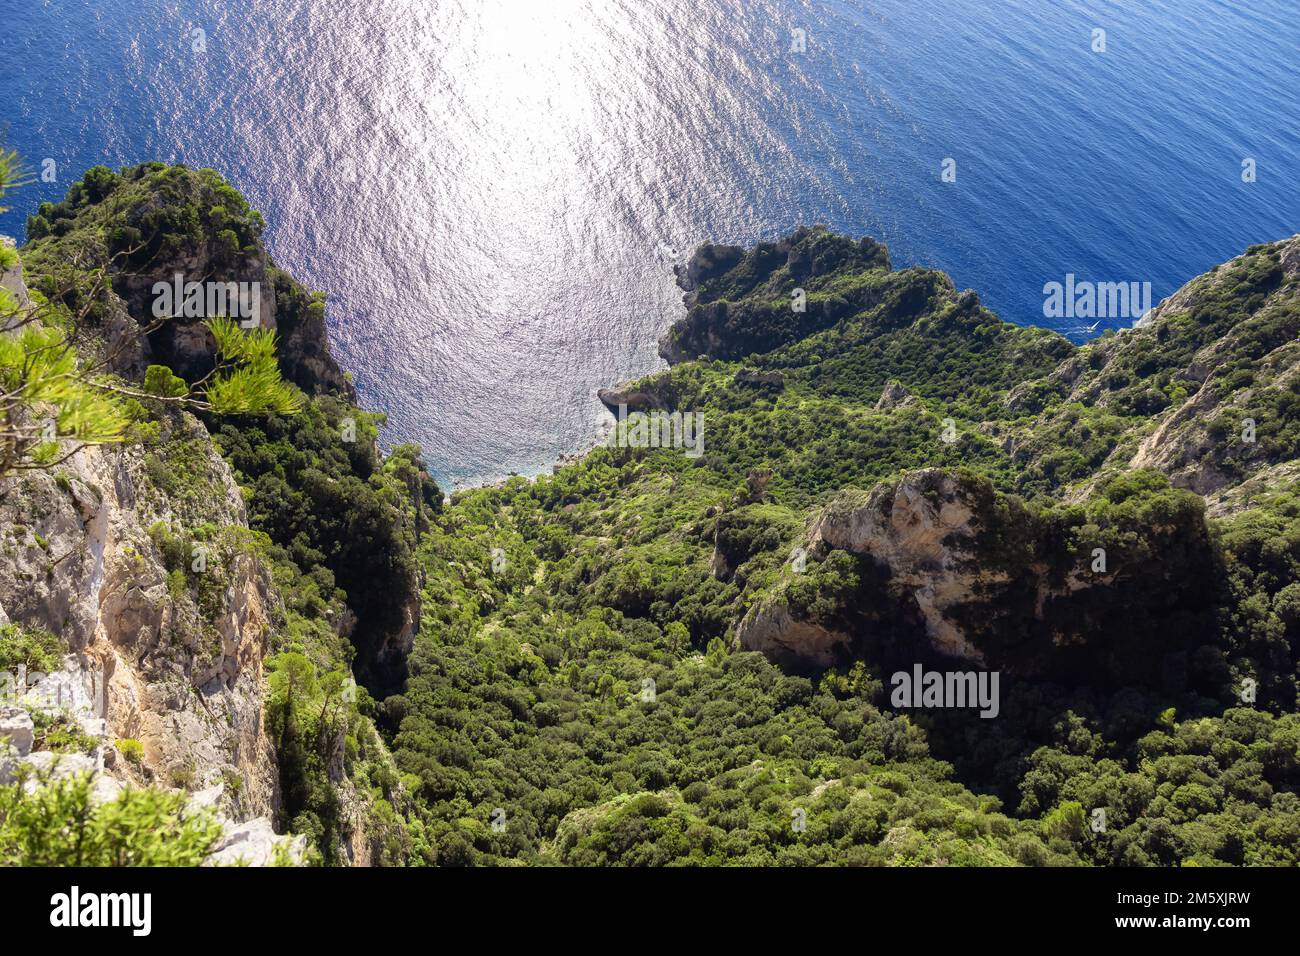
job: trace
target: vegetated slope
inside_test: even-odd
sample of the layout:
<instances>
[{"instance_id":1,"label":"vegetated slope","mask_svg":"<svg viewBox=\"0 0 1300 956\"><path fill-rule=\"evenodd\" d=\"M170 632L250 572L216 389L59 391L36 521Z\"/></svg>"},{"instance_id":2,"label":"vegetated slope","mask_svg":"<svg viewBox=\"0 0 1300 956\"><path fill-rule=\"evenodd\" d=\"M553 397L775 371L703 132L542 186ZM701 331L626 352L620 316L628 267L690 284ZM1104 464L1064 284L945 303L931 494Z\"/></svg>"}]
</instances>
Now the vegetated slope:
<instances>
[{"instance_id":1,"label":"vegetated slope","mask_svg":"<svg viewBox=\"0 0 1300 956\"><path fill-rule=\"evenodd\" d=\"M456 494L422 544L426 601L406 689L381 705L407 789L419 802L430 862L620 864L1296 863L1300 858L1300 720L1295 714L1300 630L1300 496L1297 492L1300 237L1259 247L1191 282L1134 328L1077 348L1051 332L1006 325L935 271L890 271L884 247L811 228L751 250L705 246L679 274L690 311L661 344L671 370L601 394L608 404L704 413L704 451L601 447L549 477ZM973 711L900 711L889 704L889 674L915 663L945 669L998 669L1002 678L999 717L981 720Z\"/></svg>"}]
</instances>

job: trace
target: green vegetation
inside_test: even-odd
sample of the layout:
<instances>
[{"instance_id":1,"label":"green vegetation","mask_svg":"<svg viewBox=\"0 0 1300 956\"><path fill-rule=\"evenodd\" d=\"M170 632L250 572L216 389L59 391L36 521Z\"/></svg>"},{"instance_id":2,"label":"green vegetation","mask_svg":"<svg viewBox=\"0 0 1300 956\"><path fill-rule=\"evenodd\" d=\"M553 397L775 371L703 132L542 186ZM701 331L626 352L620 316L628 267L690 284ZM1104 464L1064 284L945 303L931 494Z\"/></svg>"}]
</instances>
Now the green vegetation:
<instances>
[{"instance_id":1,"label":"green vegetation","mask_svg":"<svg viewBox=\"0 0 1300 956\"><path fill-rule=\"evenodd\" d=\"M25 667L28 674L41 673L45 675L61 669L63 649L59 638L50 632L38 629L32 630L11 623L0 625L0 672L15 672L21 667Z\"/></svg>"},{"instance_id":2,"label":"green vegetation","mask_svg":"<svg viewBox=\"0 0 1300 956\"><path fill-rule=\"evenodd\" d=\"M143 763L144 749L142 743L138 740L130 738L120 738L115 741L115 746L118 751L131 765L139 766Z\"/></svg>"},{"instance_id":3,"label":"green vegetation","mask_svg":"<svg viewBox=\"0 0 1300 956\"><path fill-rule=\"evenodd\" d=\"M370 720L362 711L373 707L365 688L358 688L343 666L322 673L304 653L285 651L268 661L270 693L267 707L268 729L277 746L284 819L291 832L308 836L326 864L338 864L341 858L336 836L343 828L340 783L345 778L365 796L371 841L380 847L375 864L400 865L414 852L412 841L420 839L394 807L406 803L397 774Z\"/></svg>"},{"instance_id":4,"label":"green vegetation","mask_svg":"<svg viewBox=\"0 0 1300 956\"><path fill-rule=\"evenodd\" d=\"M1105 808L1105 828L1097 833L1086 829L1076 837L1086 859L1096 864L1125 866L1216 865L1296 866L1300 861L1300 716L1293 713L1279 717L1251 708L1235 708L1218 717L1171 722L1142 736L1127 752L1116 754L1102 735L1090 732L1084 722L1069 714L1060 729L1060 743L1033 752L1022 785L1021 813L1034 816L1051 807L1083 817L1084 808Z\"/></svg>"},{"instance_id":5,"label":"green vegetation","mask_svg":"<svg viewBox=\"0 0 1300 956\"><path fill-rule=\"evenodd\" d=\"M0 865L36 867L65 866L196 866L209 855L222 830L207 812L187 811L185 795L150 789L126 789L109 803L95 804L91 776L82 774L56 778L48 775L34 780L34 792L28 794L26 774L11 784L0 786Z\"/></svg>"},{"instance_id":6,"label":"green vegetation","mask_svg":"<svg viewBox=\"0 0 1300 956\"><path fill-rule=\"evenodd\" d=\"M409 819L398 775L373 723L373 702L365 686L355 686L351 673L375 689L401 684L405 663L387 644L402 627L402 595L417 593L416 536L441 504L441 494L424 469L413 446L400 446L381 459L375 442L380 417L364 413L335 395L319 395L292 418L271 416L254 428L224 423L214 436L247 492L249 521L284 604L273 645L278 652L269 662L268 730L277 744L282 790L281 821L286 828L309 837L325 863L338 863L343 852L338 839L344 824L339 786L346 779L366 807L366 831L376 848L376 862L403 863L421 841L419 826Z\"/></svg>"},{"instance_id":7,"label":"green vegetation","mask_svg":"<svg viewBox=\"0 0 1300 956\"><path fill-rule=\"evenodd\" d=\"M73 348L63 331L28 323L15 333L0 335L0 476L15 470L53 467L70 456L58 443L61 438L73 438L76 447L121 441L125 436L129 420L121 403L96 386L102 384L84 373ZM21 316L12 295L0 289L0 325L12 327L35 320Z\"/></svg>"},{"instance_id":8,"label":"green vegetation","mask_svg":"<svg viewBox=\"0 0 1300 956\"><path fill-rule=\"evenodd\" d=\"M86 732L76 719L60 711L38 709L32 711L35 739L33 749L37 751L46 751L56 754L92 754L100 741Z\"/></svg>"},{"instance_id":9,"label":"green vegetation","mask_svg":"<svg viewBox=\"0 0 1300 956\"><path fill-rule=\"evenodd\" d=\"M399 446L381 459L376 444L381 416L366 414L338 396L320 395L304 405L301 414L291 417L271 416L256 425L214 424L214 437L241 482L251 490L248 502L250 526L266 533L279 550L279 559L293 564L280 577L300 583L310 593L289 597L313 618L327 617L330 602L344 602L357 621L349 636L358 653L358 677L366 684L391 686L401 680L400 662L384 658L384 643L403 627L401 595L415 593L417 573L415 559L416 535L442 503L440 490L424 470L415 446Z\"/></svg>"},{"instance_id":10,"label":"green vegetation","mask_svg":"<svg viewBox=\"0 0 1300 956\"><path fill-rule=\"evenodd\" d=\"M457 494L423 539L424 617L405 688L379 707L428 842L424 862L448 864L1193 864L1300 863L1300 781L1296 775L1298 501L1292 488L1223 519L1208 518L1202 498L1128 462L1143 439L1197 389L1178 385L1199 361L1235 361L1223 338L1246 342L1273 382L1296 359L1286 343L1300 334L1295 281L1280 282L1276 248L1261 246L1216 279L1213 309L1191 299L1190 314L1077 349L1053 333L1007 326L933 272L889 272L882 252L813 230L746 252L716 248L704 258L690 315L668 338L668 352L693 358L641 385L667 408L705 413L705 453L601 448L550 476ZM883 688L891 669L933 654L913 615L887 597L873 563L841 552L810 555L804 575L785 570L816 516L839 497L921 467L960 472L981 505L977 566L996 579L961 625L1005 671L999 720L946 711L897 713ZM860 661L800 677L735 647L736 627L749 610L778 589L795 617L853 634ZM1244 449L1226 443L1201 452L1204 461L1240 461L1230 481L1293 456L1284 440ZM1297 426L1294 401L1269 404L1269 435L1288 436ZM1108 556L1105 586L1077 586L1097 548ZM1061 593L1045 602L1025 584L1041 572ZM1217 399L1227 409L1249 383L1236 372ZM809 296L805 316L789 313L796 286ZM889 382L901 386L891 403L879 402Z\"/></svg>"},{"instance_id":11,"label":"green vegetation","mask_svg":"<svg viewBox=\"0 0 1300 956\"><path fill-rule=\"evenodd\" d=\"M28 247L24 265L35 277L29 303L22 303L7 289L0 294L0 402L0 477L15 470L50 469L86 446L115 443L143 437L131 424L148 413L137 398L223 415L294 414L301 406L300 394L281 377L273 329L245 329L229 318L211 316L204 324L214 341L210 367L190 385L161 366L150 366L141 385L118 374L117 363L144 338L155 339L168 330L165 322L119 330L110 324L115 288L135 265L145 265L144 252L178 251L183 236L172 232L178 222L164 211L174 208L154 204L129 228L119 224L127 203L143 208L154 191L189 175L187 170L137 166L128 179L96 166L70 188L67 199L56 206L45 202L28 224L29 239L42 241ZM15 155L0 151L0 196L23 181ZM220 196L239 195L213 173L203 181ZM258 220L248 213L244 228L250 243L256 239Z\"/></svg>"},{"instance_id":12,"label":"green vegetation","mask_svg":"<svg viewBox=\"0 0 1300 956\"><path fill-rule=\"evenodd\" d=\"M17 152L0 146L0 198L4 197L5 193L14 189L30 181L30 175ZM0 213L8 212L8 207L0 206Z\"/></svg>"}]
</instances>

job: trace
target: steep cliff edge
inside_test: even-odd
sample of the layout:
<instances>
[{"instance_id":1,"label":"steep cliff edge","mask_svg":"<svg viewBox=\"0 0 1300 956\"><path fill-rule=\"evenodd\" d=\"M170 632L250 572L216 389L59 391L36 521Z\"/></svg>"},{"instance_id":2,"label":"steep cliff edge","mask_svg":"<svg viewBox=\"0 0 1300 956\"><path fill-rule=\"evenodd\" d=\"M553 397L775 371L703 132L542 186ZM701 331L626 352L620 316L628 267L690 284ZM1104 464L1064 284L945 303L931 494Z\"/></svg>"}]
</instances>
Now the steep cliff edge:
<instances>
[{"instance_id":1,"label":"steep cliff edge","mask_svg":"<svg viewBox=\"0 0 1300 956\"><path fill-rule=\"evenodd\" d=\"M1220 569L1202 504L1194 495L1166 490L1131 513L1100 503L1085 514L1035 509L997 492L985 478L926 469L877 486L869 493L845 492L818 515L806 542L815 588L818 563L837 553L860 559L860 586L824 621L807 619L806 601L794 571L741 621L736 632L740 645L795 665L830 667L864 657L885 666L904 666L919 658L964 662L1018 676L1105 687L1159 682L1161 664L1171 653L1194 653L1210 642L1217 601L1223 600ZM1121 493L1113 484L1105 489L1118 499Z\"/></svg>"},{"instance_id":2,"label":"steep cliff edge","mask_svg":"<svg viewBox=\"0 0 1300 956\"><path fill-rule=\"evenodd\" d=\"M1261 471L1292 461L1300 454L1300 436L1294 423L1300 350L1300 235L1277 242L1257 245L1202 276L1194 278L1144 316L1133 329L1089 343L1045 378L1026 381L1007 398L1011 409L1043 411L1018 451L1018 464L1032 473L1052 468L1061 478L1081 479L1072 497L1079 498L1101 477L1129 468L1154 468L1168 475L1174 485L1207 496L1230 490ZM1078 463L1059 461L1051 446L1068 437L1087 459ZM1072 470L1060 476L1062 462Z\"/></svg>"},{"instance_id":3,"label":"steep cliff edge","mask_svg":"<svg viewBox=\"0 0 1300 956\"><path fill-rule=\"evenodd\" d=\"M206 327L207 289L198 296L198 315L183 311L186 290L167 305L177 313L159 322L157 284L217 283L231 291L231 312L278 333L277 357L286 377L310 394L333 392L355 401L354 389L330 353L324 317L324 295L309 293L276 265L262 242L263 218L216 171L148 163L115 173L97 166L71 188L64 202L44 203L28 223L29 242L24 251L28 271L49 278L69 269L105 268L113 291L103 299L98 316L108 333L107 354L114 369L129 377L141 377L146 363L164 364L184 378L197 378L212 369L216 341Z\"/></svg>"},{"instance_id":4,"label":"steep cliff edge","mask_svg":"<svg viewBox=\"0 0 1300 956\"><path fill-rule=\"evenodd\" d=\"M208 419L208 428L223 432L220 447L237 469L236 481L255 490L250 502L251 525L283 545L297 539L306 545L296 556L299 566L321 563L332 573L351 613L337 618L358 650L357 668L364 683L384 690L398 684L420 614L418 573L410 557L415 535L442 497L418 461L418 450L404 446L395 451L404 464L376 500L366 500L361 521L378 540L350 540L341 528L303 529L324 519L303 512L347 509L366 493L332 494L315 479L319 474L350 485L375 483L391 468L379 451L377 427L384 417L359 410L352 385L329 353L324 295L306 290L274 264L261 239L263 219L217 172L151 163L113 173L101 167L89 171L60 204L44 203L29 224L30 242L24 250L27 270L48 293L69 299L68 280L102 268L110 281L108 289L95 289L87 344L110 369L129 379L140 379L147 365L160 364L189 382L203 378L214 366L216 341L205 323L213 291L228 291L230 311L244 322L277 332L277 359L283 376L307 393L308 413L264 422ZM283 456L266 454L266 447L289 447ZM162 304L157 290L179 289ZM189 286L200 287L192 303Z\"/></svg>"},{"instance_id":5,"label":"steep cliff edge","mask_svg":"<svg viewBox=\"0 0 1300 956\"><path fill-rule=\"evenodd\" d=\"M147 397L136 445L15 487L28 497L4 516L14 522L11 653L37 654L46 628L65 630L124 675L112 733L152 733L156 685L175 695L175 745L120 739L108 765L107 734L0 711L0 733L45 763L57 747L106 764L103 780L179 773L194 801L233 801L233 774L257 762L243 719L260 660L262 735L275 749L276 825L306 837L327 862L731 864L1294 864L1300 860L1297 681L1300 640L1300 393L1293 342L1300 334L1294 239L1256 247L1160 305L1141 326L1078 348L1052 332L1008 326L938 272L890 269L884 247L811 229L752 250L707 246L683 270L690 314L668 338L669 371L601 394L605 401L702 415L697 448L604 446L540 479L457 493L446 509L412 448L375 453L376 424L337 383L313 384L314 347L291 346L281 369L306 389L300 414L191 418ZM254 239L258 227L209 174L151 168L89 177L60 209L43 210L29 252L33 285L65 266L148 250L148 262L271 275ZM913 665L1005 675L997 721L969 711L899 707L885 688L892 669ZM154 329L120 373L163 360L201 376L211 345L199 323ZM133 279L117 274L84 347L111 351L144 322ZM220 772L187 781L184 760L191 746ZM1106 808L1112 828L1098 835L1078 825L1092 808ZM288 290L276 285L274 319L286 337ZM95 541L111 537L123 549L96 569ZM86 652L66 646L78 685ZM203 576L193 576L195 545L206 546ZM239 845L267 835L258 816ZM126 706L137 688L150 714ZM199 707L213 726L192 728Z\"/></svg>"},{"instance_id":6,"label":"steep cliff edge","mask_svg":"<svg viewBox=\"0 0 1300 956\"><path fill-rule=\"evenodd\" d=\"M699 357L740 358L752 353L766 352L826 328L873 305L889 302L890 308L904 313L923 304L926 292L910 282L907 272L892 281L887 249L870 238L855 241L831 233L823 227L802 228L787 237L746 250L737 247L706 244L696 250L684 268L678 266L677 277L689 313L660 340L660 354L672 364Z\"/></svg>"},{"instance_id":7,"label":"steep cliff edge","mask_svg":"<svg viewBox=\"0 0 1300 956\"><path fill-rule=\"evenodd\" d=\"M774 418L811 444L808 455L753 455L727 418L713 418L728 451L773 462L766 483L788 481L785 493L824 503L802 540L790 541L820 561L837 552L867 563L849 577L880 580L846 595L834 611L789 569L748 611L735 631L740 644L798 667L835 667L863 654L863 643L912 633L903 645L1021 673L1107 683L1156 679L1153 663L1176 653L1193 655L1210 643L1214 603L1224 601L1229 574L1204 511L1221 521L1294 487L1300 448L1300 236L1255 247L1181 288L1129 329L1077 347L1048 332L1009 327L940 276L920 270L890 273L887 257L814 229L747 251L702 247L683 274L689 312L666 337L722 358L740 358L757 342L769 351L747 357L755 372L781 373L788 397L755 399L775 403ZM616 392L646 406L735 408L739 389L702 384L702 363L688 363ZM797 280L814 289L853 290L845 314L807 330L788 293ZM800 417L851 430L849 442L824 439ZM837 250L827 273L796 266L824 247ZM1141 491L1124 490L1127 477L1159 471L1181 495L1140 477ZM857 446L871 457L851 464L835 457ZM839 488L821 476L837 472L850 479ZM930 465L899 480L890 470ZM806 616L799 605L819 606L819 616ZM1167 640L1176 631L1186 640L1180 649Z\"/></svg>"},{"instance_id":8,"label":"steep cliff edge","mask_svg":"<svg viewBox=\"0 0 1300 956\"><path fill-rule=\"evenodd\" d=\"M12 622L60 635L72 660L65 668L69 678L89 684L103 676L108 737L137 740L144 746L134 766L110 756L112 767L199 791L222 781L232 782L232 799L238 816L273 815L279 803L274 752L263 725L263 667L271 625L271 582L266 569L237 530L246 526L242 500L226 466L196 420L176 420L175 446L184 447L203 498L186 509L174 506L148 476L162 461L138 450L84 449L54 473L1 479L0 506L6 560L0 564L0 602ZM169 556L159 549L159 528L191 527L201 522L219 530L206 540L205 578L190 573L191 551Z\"/></svg>"},{"instance_id":9,"label":"steep cliff edge","mask_svg":"<svg viewBox=\"0 0 1300 956\"><path fill-rule=\"evenodd\" d=\"M56 468L0 477L0 622L8 626L7 643L25 632L53 633L59 641L42 674L25 667L20 688L11 680L6 715L11 728L32 727L31 739L9 733L10 756L0 763L0 782L8 782L24 763L61 773L92 772L100 799L110 799L125 786L172 786L197 795L193 805L212 807L226 826L211 855L214 861L265 864L283 852L287 861L301 858L303 845L271 834L271 820L280 810L276 754L264 728L264 668L275 596L268 571L249 545L243 498L200 422L184 412L165 415L154 447L87 447L67 456ZM202 575L189 573L195 552L166 553L172 528L201 526L211 530L198 545L204 557ZM18 303L28 303L18 277L9 287ZM58 744L48 730L51 721L67 726Z\"/></svg>"},{"instance_id":10,"label":"steep cliff edge","mask_svg":"<svg viewBox=\"0 0 1300 956\"><path fill-rule=\"evenodd\" d=\"M400 681L420 613L416 542L441 497L411 445L380 454L377 416L358 409L350 382L329 354L322 295L309 293L274 265L261 242L262 219L217 173L150 164L121 171L91 170L59 204L44 204L30 222L23 264L39 321L52 327L69 322L83 367L105 370L104 384L132 397L127 442L80 448L72 434L45 456L52 464L0 478L0 510L6 528L0 572L0 604L15 630L6 651L53 634L66 665L43 683L76 689L75 718L94 741L77 745L105 781L181 789L231 823L211 859L229 862L242 853L267 862L289 845L270 828L302 833L326 862L381 863L404 838L397 774L367 715L369 696L351 677L378 689ZM179 408L171 395L210 376L219 358L210 318L224 312L277 335L275 358L283 378L301 390L298 414L245 415ZM159 307L162 286L198 290L192 309ZM30 759L47 760L51 735L37 733ZM212 289L231 294L213 312ZM68 753L64 770L83 764Z\"/></svg>"}]
</instances>

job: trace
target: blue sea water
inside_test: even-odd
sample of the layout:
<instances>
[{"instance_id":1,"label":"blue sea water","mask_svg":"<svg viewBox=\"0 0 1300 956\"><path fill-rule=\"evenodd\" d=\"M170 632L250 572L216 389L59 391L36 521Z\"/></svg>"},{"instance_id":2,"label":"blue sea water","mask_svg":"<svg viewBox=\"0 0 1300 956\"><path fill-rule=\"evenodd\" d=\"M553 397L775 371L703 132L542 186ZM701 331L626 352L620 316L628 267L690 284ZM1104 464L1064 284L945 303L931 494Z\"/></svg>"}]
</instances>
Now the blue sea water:
<instances>
[{"instance_id":1,"label":"blue sea water","mask_svg":"<svg viewBox=\"0 0 1300 956\"><path fill-rule=\"evenodd\" d=\"M1300 17L1294 0L520 0L0 0L0 132L36 166L53 158L59 179L14 193L0 231L21 236L26 214L61 195L86 166L158 159L218 168L267 215L272 254L301 280L330 294L330 332L367 405L389 413L386 441L418 440L438 477L450 485L538 471L591 439L602 414L594 389L659 367L654 342L682 309L670 268L702 240L753 242L814 221L888 242L895 262L943 268L1010 322L1043 324L1043 285L1072 273L1084 281L1151 281L1155 300L1248 245L1300 232ZM1079 338L1090 323L1069 319L1059 330ZM956 183L940 180L944 159L956 160ZM1245 158L1256 161L1257 181L1242 182ZM1093 50L1095 29L1105 30L1106 51Z\"/></svg>"}]
</instances>

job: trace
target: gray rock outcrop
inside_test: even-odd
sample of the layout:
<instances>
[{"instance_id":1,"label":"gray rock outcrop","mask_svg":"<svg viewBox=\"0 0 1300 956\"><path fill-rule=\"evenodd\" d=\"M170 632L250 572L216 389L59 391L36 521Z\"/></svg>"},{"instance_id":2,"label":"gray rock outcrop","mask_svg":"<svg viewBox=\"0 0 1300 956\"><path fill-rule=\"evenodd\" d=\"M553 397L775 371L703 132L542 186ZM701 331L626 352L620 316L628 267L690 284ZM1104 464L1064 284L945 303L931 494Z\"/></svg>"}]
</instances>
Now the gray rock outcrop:
<instances>
[{"instance_id":1,"label":"gray rock outcrop","mask_svg":"<svg viewBox=\"0 0 1300 956\"><path fill-rule=\"evenodd\" d=\"M247 517L239 488L201 423L181 412L164 418L157 444L81 448L55 468L0 476L0 605L15 626L56 634L67 653L62 670L44 677L29 693L72 714L84 730L111 748L113 739L138 740L144 750L138 767L115 759L105 771L123 783L150 782L198 789L229 778L242 781L231 813L239 819L273 815L279 800L275 754L263 724L263 666L275 597L269 573L247 544ZM209 528L203 572L195 572L190 557L197 527ZM163 554L161 533L186 544L180 556Z\"/></svg>"}]
</instances>

